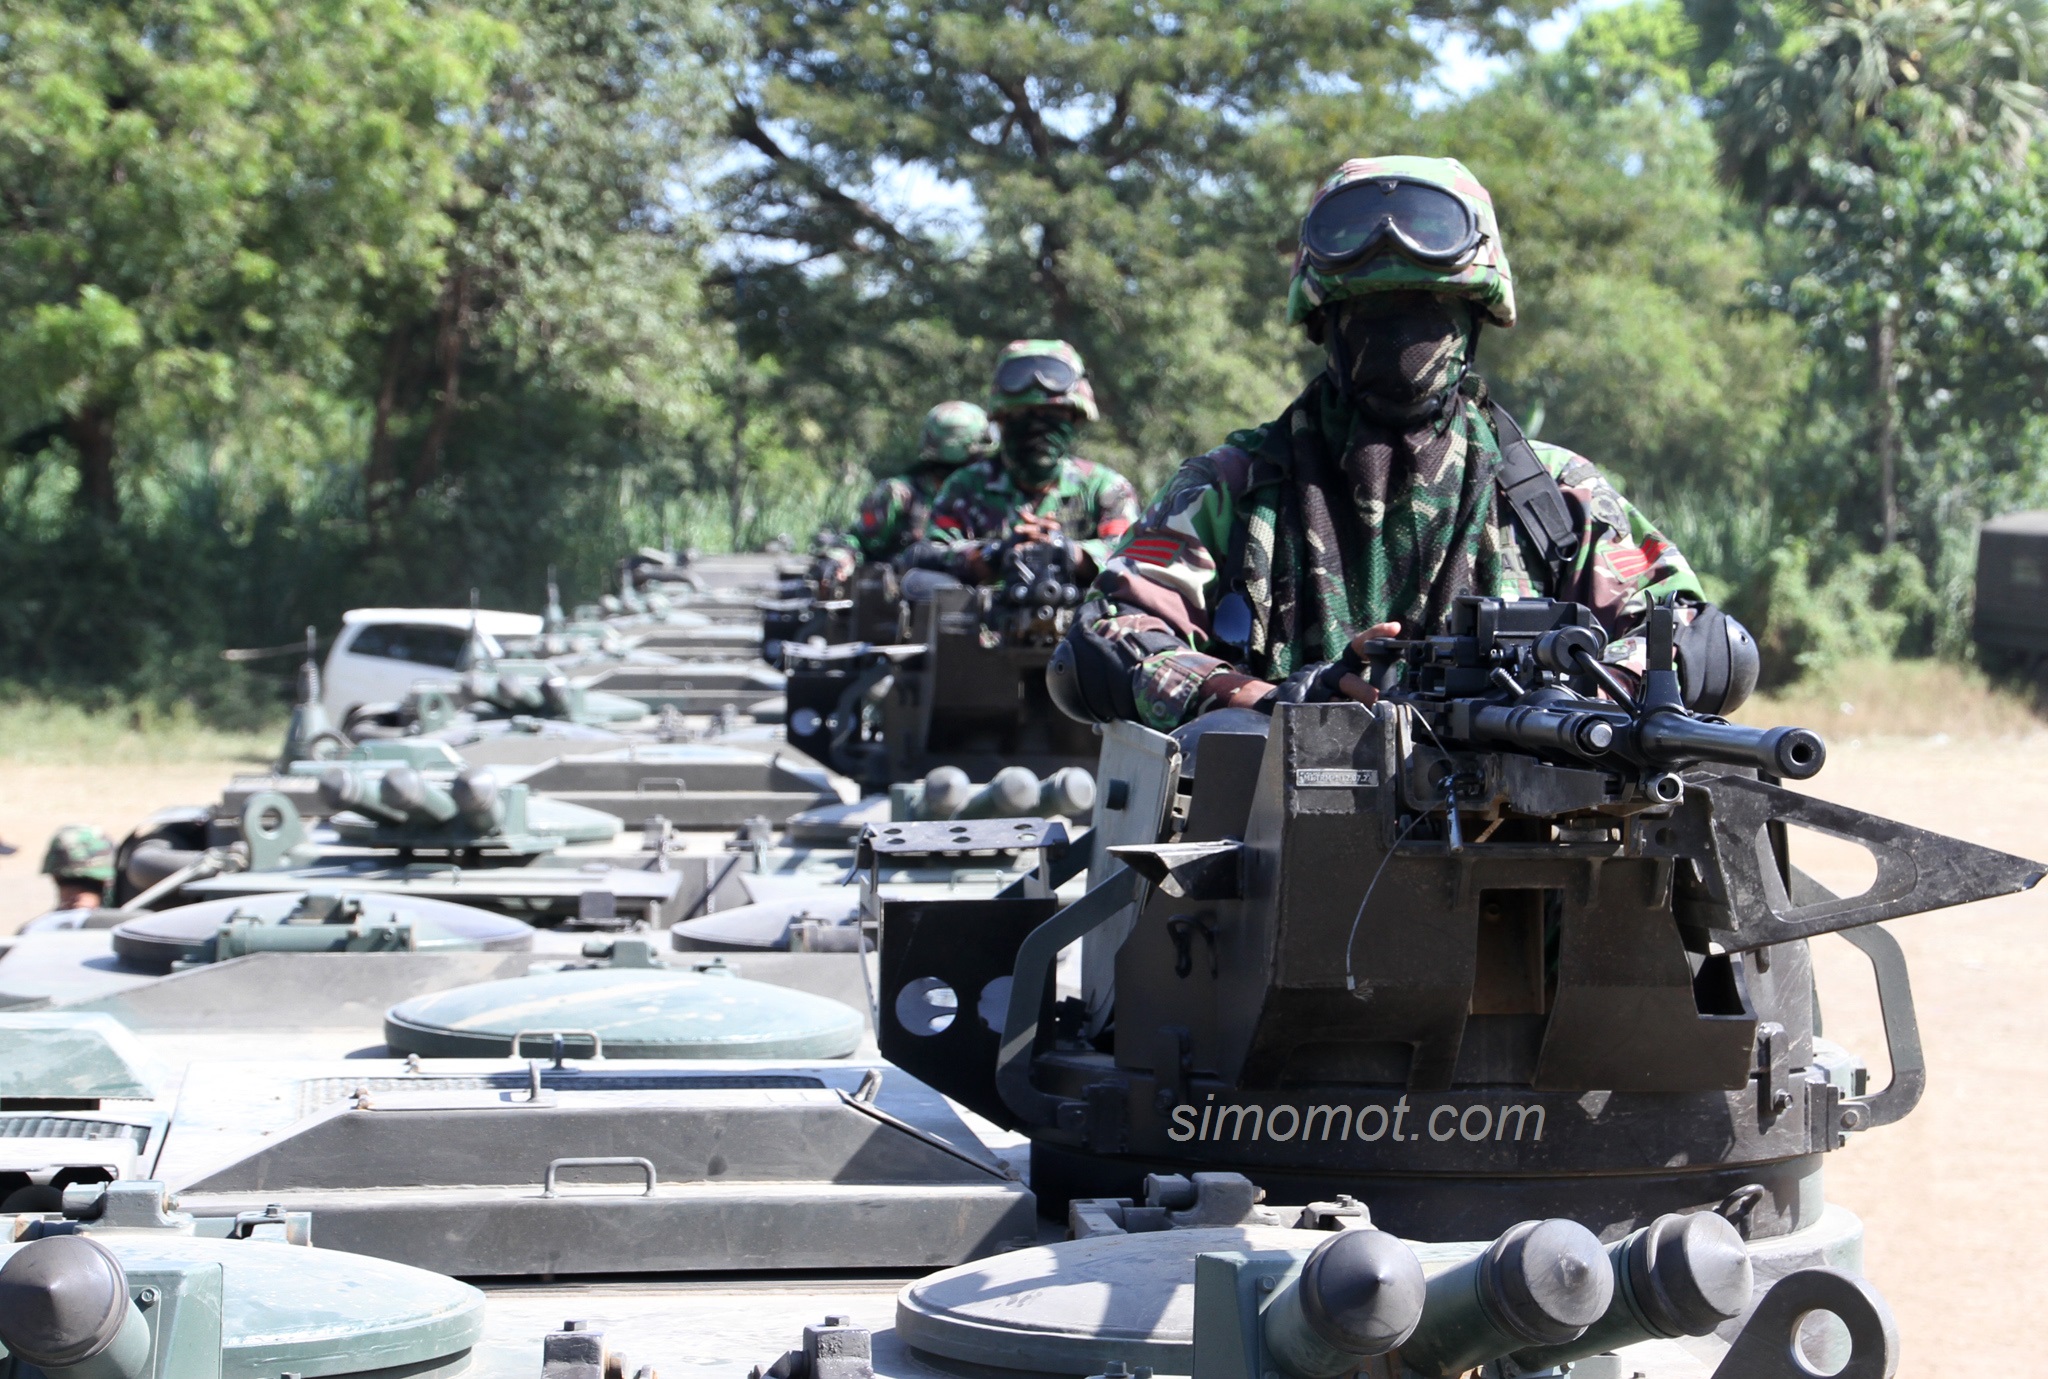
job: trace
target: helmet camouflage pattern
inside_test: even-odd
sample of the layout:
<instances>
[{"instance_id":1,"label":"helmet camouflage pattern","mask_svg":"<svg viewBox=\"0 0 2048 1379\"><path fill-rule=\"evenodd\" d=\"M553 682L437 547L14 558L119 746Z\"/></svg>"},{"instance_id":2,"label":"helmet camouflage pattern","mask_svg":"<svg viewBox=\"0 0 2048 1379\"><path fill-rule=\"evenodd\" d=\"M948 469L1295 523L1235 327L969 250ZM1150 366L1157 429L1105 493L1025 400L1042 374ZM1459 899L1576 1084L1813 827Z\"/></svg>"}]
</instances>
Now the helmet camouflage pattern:
<instances>
[{"instance_id":1,"label":"helmet camouflage pattern","mask_svg":"<svg viewBox=\"0 0 2048 1379\"><path fill-rule=\"evenodd\" d=\"M996 447L991 421L982 408L966 401L950 400L933 407L924 420L919 451L920 462L959 465L992 453Z\"/></svg>"},{"instance_id":2,"label":"helmet camouflage pattern","mask_svg":"<svg viewBox=\"0 0 2048 1379\"><path fill-rule=\"evenodd\" d=\"M1056 393L1035 389L1013 394L1002 393L991 385L989 414L999 419L1005 415L1030 408L1055 406L1071 408L1087 421L1099 420L1099 412L1091 385L1085 375L1085 366L1077 350L1065 341L1049 339L1025 339L1010 342L997 356L996 373L1007 360L1036 356L1046 356L1060 359L1069 364L1079 377L1066 391Z\"/></svg>"},{"instance_id":3,"label":"helmet camouflage pattern","mask_svg":"<svg viewBox=\"0 0 2048 1379\"><path fill-rule=\"evenodd\" d=\"M59 881L112 881L114 872L114 848L107 836L99 828L83 825L69 825L61 828L53 835L42 864L41 871Z\"/></svg>"},{"instance_id":4,"label":"helmet camouflage pattern","mask_svg":"<svg viewBox=\"0 0 2048 1379\"><path fill-rule=\"evenodd\" d=\"M1377 177L1400 176L1440 185L1468 203L1484 236L1472 260L1458 268L1428 266L1390 250L1339 270L1325 271L1312 265L1305 252L1298 249L1287 304L1287 322L1299 325L1327 303L1380 292L1419 290L1467 298L1481 307L1492 324L1511 328L1516 318L1512 279L1491 196L1470 171L1458 160L1401 155L1348 160L1317 191L1310 208L1338 189Z\"/></svg>"}]
</instances>

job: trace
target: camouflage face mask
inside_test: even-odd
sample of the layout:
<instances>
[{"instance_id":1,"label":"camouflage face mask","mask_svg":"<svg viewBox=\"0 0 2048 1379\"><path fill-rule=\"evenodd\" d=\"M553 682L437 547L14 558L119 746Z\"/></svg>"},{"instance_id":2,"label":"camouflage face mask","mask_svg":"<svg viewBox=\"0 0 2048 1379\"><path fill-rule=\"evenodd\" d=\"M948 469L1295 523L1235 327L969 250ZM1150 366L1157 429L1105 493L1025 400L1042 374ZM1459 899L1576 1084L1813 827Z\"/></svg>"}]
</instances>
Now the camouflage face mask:
<instances>
[{"instance_id":1,"label":"camouflage face mask","mask_svg":"<svg viewBox=\"0 0 2048 1379\"><path fill-rule=\"evenodd\" d=\"M1071 454L1078 429L1074 419L1063 411L1034 409L1009 415L1002 421L1002 454L1004 466L1015 483L1028 490L1044 489L1058 476L1062 461Z\"/></svg>"},{"instance_id":2,"label":"camouflage face mask","mask_svg":"<svg viewBox=\"0 0 2048 1379\"><path fill-rule=\"evenodd\" d=\"M1374 411L1408 419L1429 410L1462 380L1469 363L1473 330L1470 310L1463 301L1424 292L1388 292L1352 298L1336 306L1328 340L1332 368L1348 394Z\"/></svg>"}]
</instances>

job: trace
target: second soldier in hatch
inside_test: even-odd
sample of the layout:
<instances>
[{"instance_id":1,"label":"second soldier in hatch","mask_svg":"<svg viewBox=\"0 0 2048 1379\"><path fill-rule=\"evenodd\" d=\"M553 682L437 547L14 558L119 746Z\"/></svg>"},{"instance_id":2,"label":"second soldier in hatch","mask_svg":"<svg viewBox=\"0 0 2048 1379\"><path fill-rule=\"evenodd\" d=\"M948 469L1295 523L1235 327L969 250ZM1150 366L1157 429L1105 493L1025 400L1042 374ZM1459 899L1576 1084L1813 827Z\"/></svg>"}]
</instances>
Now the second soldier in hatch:
<instances>
[{"instance_id":1,"label":"second soldier in hatch","mask_svg":"<svg viewBox=\"0 0 2048 1379\"><path fill-rule=\"evenodd\" d=\"M1136 491L1120 473L1074 454L1079 428L1100 415L1080 354L1063 340L1019 340L1007 345L999 355L992 382L989 411L1001 428L999 454L964 466L949 479L933 504L933 544L913 549L905 563L944 570L969 583L982 584L991 577L993 547L1002 540L1067 541L1074 545L1078 579L1091 578L1139 513Z\"/></svg>"},{"instance_id":2,"label":"second soldier in hatch","mask_svg":"<svg viewBox=\"0 0 2048 1379\"><path fill-rule=\"evenodd\" d=\"M933 502L950 477L962 466L993 454L996 448L995 430L984 410L969 401L950 400L933 407L924 419L916 462L906 473L879 481L861 502L853 536L863 561L889 561L912 544L927 539Z\"/></svg>"},{"instance_id":3,"label":"second soldier in hatch","mask_svg":"<svg viewBox=\"0 0 2048 1379\"><path fill-rule=\"evenodd\" d=\"M1685 558L1588 460L1558 446L1529 442L1491 399L1473 364L1482 326L1512 327L1517 316L1511 276L1489 192L1457 160L1384 156L1347 162L1320 188L1302 225L1286 315L1325 351L1326 367L1278 418L1185 463L1108 560L1048 675L1057 700L1070 715L1102 721L1127 718L1167 731L1211 709L1267 707L1275 701L1376 697L1343 658L1359 637L1437 634L1457 596L1549 597L1586 604L1615 640L1609 657L1625 665L1642 655L1637 631L1653 601L1668 597L1680 605L1678 651L1689 705L1713 713L1733 707L1755 682L1754 642L1710 604Z\"/></svg>"}]
</instances>

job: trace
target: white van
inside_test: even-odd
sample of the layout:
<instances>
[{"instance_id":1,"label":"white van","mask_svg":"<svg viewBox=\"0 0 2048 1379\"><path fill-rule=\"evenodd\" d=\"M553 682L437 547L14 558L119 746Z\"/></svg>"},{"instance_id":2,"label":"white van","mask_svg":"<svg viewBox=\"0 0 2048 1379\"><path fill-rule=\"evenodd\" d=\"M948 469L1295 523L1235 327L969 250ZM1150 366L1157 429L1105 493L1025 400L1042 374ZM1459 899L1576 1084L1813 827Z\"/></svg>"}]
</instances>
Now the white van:
<instances>
[{"instance_id":1,"label":"white van","mask_svg":"<svg viewBox=\"0 0 2048 1379\"><path fill-rule=\"evenodd\" d=\"M490 610L371 608L348 611L324 662L322 702L333 722L340 725L357 705L400 701L419 682L452 684L474 663L505 656L502 640L538 637L544 626L540 615Z\"/></svg>"}]
</instances>

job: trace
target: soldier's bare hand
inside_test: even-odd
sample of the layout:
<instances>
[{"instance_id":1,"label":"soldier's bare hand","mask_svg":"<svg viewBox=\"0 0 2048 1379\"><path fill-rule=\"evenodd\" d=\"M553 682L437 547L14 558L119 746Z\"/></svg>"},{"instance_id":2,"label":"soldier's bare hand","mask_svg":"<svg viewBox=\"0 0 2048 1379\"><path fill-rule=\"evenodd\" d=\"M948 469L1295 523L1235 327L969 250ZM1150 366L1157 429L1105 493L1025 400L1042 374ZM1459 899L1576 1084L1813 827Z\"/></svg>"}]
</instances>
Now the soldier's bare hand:
<instances>
[{"instance_id":1,"label":"soldier's bare hand","mask_svg":"<svg viewBox=\"0 0 2048 1379\"><path fill-rule=\"evenodd\" d=\"M1338 683L1338 690L1345 697L1362 704L1369 705L1376 703L1380 696L1379 691L1358 675L1348 673L1341 676Z\"/></svg>"},{"instance_id":2,"label":"soldier's bare hand","mask_svg":"<svg viewBox=\"0 0 2048 1379\"><path fill-rule=\"evenodd\" d=\"M1352 650L1362 657L1365 653L1365 644L1375 639L1398 637L1404 625L1396 620L1374 625L1355 635L1350 642Z\"/></svg>"},{"instance_id":3,"label":"soldier's bare hand","mask_svg":"<svg viewBox=\"0 0 2048 1379\"><path fill-rule=\"evenodd\" d=\"M1051 542L1059 539L1063 534L1063 529L1058 517L1025 512L1018 515L1015 526L1015 536L1029 543Z\"/></svg>"}]
</instances>

